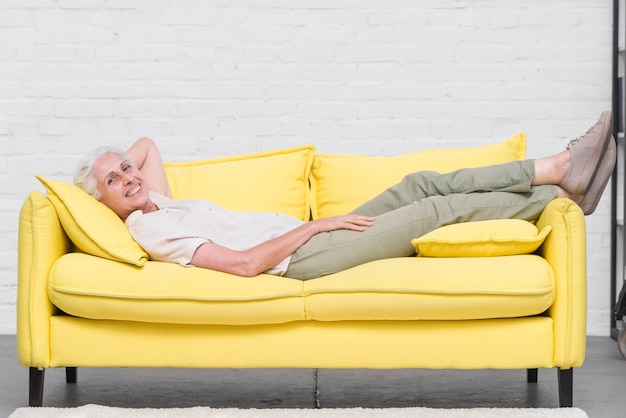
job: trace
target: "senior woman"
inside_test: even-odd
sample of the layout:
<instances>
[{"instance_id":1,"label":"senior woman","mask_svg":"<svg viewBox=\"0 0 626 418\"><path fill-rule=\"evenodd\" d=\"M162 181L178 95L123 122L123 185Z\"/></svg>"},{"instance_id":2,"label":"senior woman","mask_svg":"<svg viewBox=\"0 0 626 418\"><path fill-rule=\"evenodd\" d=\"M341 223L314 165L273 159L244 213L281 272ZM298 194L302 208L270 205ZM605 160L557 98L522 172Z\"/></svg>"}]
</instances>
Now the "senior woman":
<instances>
[{"instance_id":1,"label":"senior woman","mask_svg":"<svg viewBox=\"0 0 626 418\"><path fill-rule=\"evenodd\" d=\"M99 148L84 158L76 169L75 184L112 209L126 224L132 236L154 260L190 265L246 276L267 273L305 280L323 276L374 260L415 255L411 240L442 226L460 222L500 219L536 220L549 202L558 197L566 197L579 204L586 215L593 213L612 173L616 157L616 146L612 134L612 113L604 112L586 134L569 142L567 149L551 156L484 167L459 170L444 174L421 171L408 175L400 182L348 214L305 222L283 214L228 211L206 200L172 200L159 151L151 139L141 138L126 151L109 147Z\"/></svg>"}]
</instances>

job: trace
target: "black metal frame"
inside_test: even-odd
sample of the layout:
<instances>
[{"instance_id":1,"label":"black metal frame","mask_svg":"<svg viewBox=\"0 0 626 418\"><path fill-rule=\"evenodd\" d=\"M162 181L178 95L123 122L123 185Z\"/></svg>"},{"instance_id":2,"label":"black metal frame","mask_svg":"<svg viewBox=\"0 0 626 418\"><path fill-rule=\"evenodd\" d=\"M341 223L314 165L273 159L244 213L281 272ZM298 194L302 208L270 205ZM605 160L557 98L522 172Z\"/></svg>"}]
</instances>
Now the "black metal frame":
<instances>
[{"instance_id":1,"label":"black metal frame","mask_svg":"<svg viewBox=\"0 0 626 418\"><path fill-rule=\"evenodd\" d=\"M618 186L617 182L618 169L617 164L613 172L611 210L611 256L610 311L610 323L611 337L616 340L619 332L617 328L617 321L621 319L625 312L626 307L620 305L626 304L626 281L624 284L620 293L619 303L617 300L617 285L618 277L623 276L624 271L617 271L617 207ZM618 82L619 32L619 12L626 13L626 10L620 11L619 0L613 0L613 26L612 75L612 111L615 116L613 129L614 137L618 138L618 119L623 116L617 111L626 108L625 102L619 107ZM626 244L623 249L622 260L626 260ZM626 189L624 192L624 208L626 208ZM626 161L626 147L624 147L624 161ZM623 100L626 96L626 91L624 95ZM623 186L626 188L626 181Z\"/></svg>"}]
</instances>

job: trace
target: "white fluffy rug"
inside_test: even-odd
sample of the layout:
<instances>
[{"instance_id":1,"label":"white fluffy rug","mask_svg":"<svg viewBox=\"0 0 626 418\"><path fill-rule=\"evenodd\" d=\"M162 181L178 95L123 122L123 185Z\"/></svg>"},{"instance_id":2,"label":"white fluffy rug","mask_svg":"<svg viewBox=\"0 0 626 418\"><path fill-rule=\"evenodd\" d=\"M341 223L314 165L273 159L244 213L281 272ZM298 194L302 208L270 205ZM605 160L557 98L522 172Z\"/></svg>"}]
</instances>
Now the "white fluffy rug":
<instances>
[{"instance_id":1,"label":"white fluffy rug","mask_svg":"<svg viewBox=\"0 0 626 418\"><path fill-rule=\"evenodd\" d=\"M579 408L495 408L447 409L417 408L396 408L374 409L355 408L349 409L215 409L206 407L163 409L142 409L107 407L96 405L87 405L75 408L19 408L8 418L150 418L284 418L291 418L296 417L309 418L354 418L460 418L588 418L587 414Z\"/></svg>"}]
</instances>

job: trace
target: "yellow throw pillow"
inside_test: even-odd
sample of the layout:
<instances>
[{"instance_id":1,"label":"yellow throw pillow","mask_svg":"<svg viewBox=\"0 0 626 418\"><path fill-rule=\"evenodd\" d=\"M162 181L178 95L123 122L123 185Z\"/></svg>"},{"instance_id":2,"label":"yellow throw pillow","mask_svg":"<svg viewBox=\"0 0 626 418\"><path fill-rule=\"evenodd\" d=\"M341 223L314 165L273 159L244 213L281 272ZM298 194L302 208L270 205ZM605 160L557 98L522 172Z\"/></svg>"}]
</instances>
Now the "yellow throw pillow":
<instances>
[{"instance_id":1,"label":"yellow throw pillow","mask_svg":"<svg viewBox=\"0 0 626 418\"><path fill-rule=\"evenodd\" d=\"M60 181L48 179L36 174L37 179L43 184L47 191L49 199L55 208L60 221L66 233L70 239L80 251L100 257L132 264L138 266L143 266L148 258L147 253L134 241L122 220L110 209L74 185Z\"/></svg>"},{"instance_id":2,"label":"yellow throw pillow","mask_svg":"<svg viewBox=\"0 0 626 418\"><path fill-rule=\"evenodd\" d=\"M312 209L313 219L346 214L400 181L404 176L413 172L424 170L447 172L466 167L475 167L508 162L525 158L526 150L526 135L521 133L503 141L475 148L439 149L411 153L393 157L377 157L321 154L316 154L311 171Z\"/></svg>"},{"instance_id":3,"label":"yellow throw pillow","mask_svg":"<svg viewBox=\"0 0 626 418\"><path fill-rule=\"evenodd\" d=\"M189 162L169 162L164 164L167 176L174 199L201 199L208 200L230 210L273 212L287 214L302 220L310 220L310 199L309 176L315 149L311 144L297 147L237 156Z\"/></svg>"},{"instance_id":4,"label":"yellow throw pillow","mask_svg":"<svg viewBox=\"0 0 626 418\"><path fill-rule=\"evenodd\" d=\"M531 253L538 249L552 229L548 224L539 232L536 226L528 221L513 219L503 219L461 223L444 226L411 241L419 255L429 257L482 257L527 254Z\"/></svg>"}]
</instances>

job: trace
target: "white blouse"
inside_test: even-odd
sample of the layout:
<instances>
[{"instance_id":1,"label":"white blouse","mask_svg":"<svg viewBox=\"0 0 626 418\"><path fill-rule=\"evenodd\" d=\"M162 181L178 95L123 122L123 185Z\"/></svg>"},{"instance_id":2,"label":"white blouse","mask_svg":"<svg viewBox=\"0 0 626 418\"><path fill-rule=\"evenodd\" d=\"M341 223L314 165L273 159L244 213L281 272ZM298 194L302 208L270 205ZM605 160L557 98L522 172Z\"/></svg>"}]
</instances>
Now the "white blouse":
<instances>
[{"instance_id":1,"label":"white blouse","mask_svg":"<svg viewBox=\"0 0 626 418\"><path fill-rule=\"evenodd\" d=\"M153 260L178 263L182 265L188 265L198 247L203 244L209 242L234 250L243 251L279 236L305 223L289 215L260 212L239 212L227 210L211 202L203 200L174 200L155 192L150 191L150 197L160 210L145 214L140 210L133 212L125 222L133 238L140 244ZM291 255L264 273L282 275L287 271Z\"/></svg>"}]
</instances>

